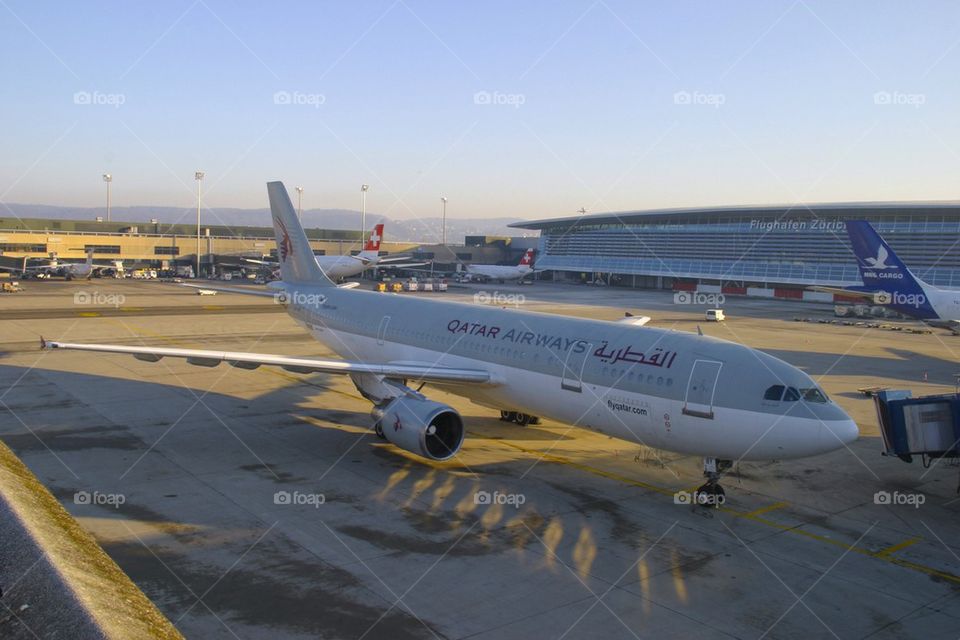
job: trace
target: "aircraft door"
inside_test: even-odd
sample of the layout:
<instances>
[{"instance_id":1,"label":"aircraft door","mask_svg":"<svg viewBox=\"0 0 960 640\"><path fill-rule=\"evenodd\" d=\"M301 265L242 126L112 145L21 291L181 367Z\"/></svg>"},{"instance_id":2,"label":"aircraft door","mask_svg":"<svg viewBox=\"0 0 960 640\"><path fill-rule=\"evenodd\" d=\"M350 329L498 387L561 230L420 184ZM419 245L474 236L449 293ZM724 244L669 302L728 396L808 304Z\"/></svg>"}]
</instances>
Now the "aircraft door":
<instances>
[{"instance_id":1,"label":"aircraft door","mask_svg":"<svg viewBox=\"0 0 960 640\"><path fill-rule=\"evenodd\" d=\"M592 351L592 344L586 344L581 342L585 348L579 352L575 350L576 345L569 350L565 359L561 379L561 388L565 390L582 393L582 377L587 357Z\"/></svg>"},{"instance_id":2,"label":"aircraft door","mask_svg":"<svg viewBox=\"0 0 960 640\"><path fill-rule=\"evenodd\" d=\"M717 361L697 359L694 364L687 386L684 404L682 412L687 415L711 419L714 417L713 406L716 384L723 364Z\"/></svg>"},{"instance_id":3,"label":"aircraft door","mask_svg":"<svg viewBox=\"0 0 960 640\"><path fill-rule=\"evenodd\" d=\"M390 320L390 316L383 316L380 323L378 330L377 337L377 345L383 346L386 333Z\"/></svg>"}]
</instances>

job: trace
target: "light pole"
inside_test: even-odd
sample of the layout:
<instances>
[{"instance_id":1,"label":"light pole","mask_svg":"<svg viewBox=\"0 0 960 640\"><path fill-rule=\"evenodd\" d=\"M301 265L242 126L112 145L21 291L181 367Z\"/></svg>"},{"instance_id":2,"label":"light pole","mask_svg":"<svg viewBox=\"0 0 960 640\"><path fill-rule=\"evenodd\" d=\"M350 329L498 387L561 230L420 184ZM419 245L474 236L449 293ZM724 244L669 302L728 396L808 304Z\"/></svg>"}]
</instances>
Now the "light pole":
<instances>
[{"instance_id":1,"label":"light pole","mask_svg":"<svg viewBox=\"0 0 960 640\"><path fill-rule=\"evenodd\" d=\"M106 221L109 222L111 221L111 190L112 174L106 173L102 175L102 180L106 183L107 191L107 208Z\"/></svg>"},{"instance_id":2,"label":"light pole","mask_svg":"<svg viewBox=\"0 0 960 640\"><path fill-rule=\"evenodd\" d=\"M201 241L201 222L200 218L201 206L201 185L205 175L203 171L195 171L195 179L197 182L197 219L196 242L196 272L195 277L200 278L200 263Z\"/></svg>"},{"instance_id":3,"label":"light pole","mask_svg":"<svg viewBox=\"0 0 960 640\"><path fill-rule=\"evenodd\" d=\"M441 196L442 208L442 240L441 244L446 247L446 207L448 200L445 196Z\"/></svg>"},{"instance_id":4,"label":"light pole","mask_svg":"<svg viewBox=\"0 0 960 640\"><path fill-rule=\"evenodd\" d=\"M295 186L296 190L298 194L298 219L302 222L302 196L304 189L302 186Z\"/></svg>"},{"instance_id":5,"label":"light pole","mask_svg":"<svg viewBox=\"0 0 960 640\"><path fill-rule=\"evenodd\" d=\"M361 184L362 204L361 232L361 242L365 241L365 234L366 228L365 221L366 199L366 194L369 189L369 184Z\"/></svg>"}]
</instances>

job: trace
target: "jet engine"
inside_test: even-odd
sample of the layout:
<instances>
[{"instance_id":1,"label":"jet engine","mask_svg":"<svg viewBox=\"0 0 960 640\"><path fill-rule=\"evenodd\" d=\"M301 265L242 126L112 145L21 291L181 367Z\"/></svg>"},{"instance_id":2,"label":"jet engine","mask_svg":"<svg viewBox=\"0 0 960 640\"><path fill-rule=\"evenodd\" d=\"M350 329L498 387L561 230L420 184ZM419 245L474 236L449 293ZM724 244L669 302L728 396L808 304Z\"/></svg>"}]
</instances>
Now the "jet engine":
<instances>
[{"instance_id":1,"label":"jet engine","mask_svg":"<svg viewBox=\"0 0 960 640\"><path fill-rule=\"evenodd\" d=\"M459 413L449 406L428 400L422 397L400 396L391 401L379 414L379 429L388 441L403 449L432 460L441 461L449 459L458 452L463 442L464 434L463 422Z\"/></svg>"}]
</instances>

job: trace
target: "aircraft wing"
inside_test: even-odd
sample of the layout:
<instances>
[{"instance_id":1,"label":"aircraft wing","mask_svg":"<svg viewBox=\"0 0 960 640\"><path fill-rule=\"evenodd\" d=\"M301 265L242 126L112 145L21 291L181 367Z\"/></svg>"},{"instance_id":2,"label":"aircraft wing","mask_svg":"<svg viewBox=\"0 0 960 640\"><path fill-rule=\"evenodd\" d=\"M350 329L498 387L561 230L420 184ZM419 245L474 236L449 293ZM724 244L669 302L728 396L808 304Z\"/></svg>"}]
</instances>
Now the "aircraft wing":
<instances>
[{"instance_id":1,"label":"aircraft wing","mask_svg":"<svg viewBox=\"0 0 960 640\"><path fill-rule=\"evenodd\" d=\"M377 364L253 353L143 346L132 346L101 344L84 344L48 341L41 338L41 349L64 349L96 352L129 354L140 360L156 363L164 357L183 358L190 364L214 368L223 361L237 368L252 370L262 365L279 367L297 373L372 374L394 379L402 379L426 382L457 383L491 383L491 375L482 369L466 369L435 366L415 363Z\"/></svg>"},{"instance_id":2,"label":"aircraft wing","mask_svg":"<svg viewBox=\"0 0 960 640\"><path fill-rule=\"evenodd\" d=\"M275 298L282 293L282 290L273 290L245 289L239 288L204 285L185 283L180 283L179 286L197 289L208 290L226 293L233 293L246 295L250 295Z\"/></svg>"},{"instance_id":3,"label":"aircraft wing","mask_svg":"<svg viewBox=\"0 0 960 640\"><path fill-rule=\"evenodd\" d=\"M383 263L381 262L376 265L378 269L386 269L407 268L425 266L430 263L426 262L402 263Z\"/></svg>"}]
</instances>

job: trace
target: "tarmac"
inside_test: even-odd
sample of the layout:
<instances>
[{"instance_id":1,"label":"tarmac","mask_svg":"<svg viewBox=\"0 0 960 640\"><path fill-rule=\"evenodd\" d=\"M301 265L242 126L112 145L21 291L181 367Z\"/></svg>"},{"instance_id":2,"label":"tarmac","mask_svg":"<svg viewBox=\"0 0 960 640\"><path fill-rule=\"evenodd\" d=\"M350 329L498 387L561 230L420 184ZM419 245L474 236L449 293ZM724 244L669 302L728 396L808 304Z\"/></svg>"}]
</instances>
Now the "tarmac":
<instances>
[{"instance_id":1,"label":"tarmac","mask_svg":"<svg viewBox=\"0 0 960 640\"><path fill-rule=\"evenodd\" d=\"M672 293L564 284L459 286L433 296L605 319L632 313L652 316L651 325L713 335L758 347L808 371L859 424L862 437L850 447L824 456L789 462L744 463L724 480L728 501L718 510L679 504L675 494L701 484L701 461L551 422L525 427L500 422L495 412L427 386L424 393L461 411L468 431L463 451L452 461L436 464L399 450L371 433L370 407L345 376L195 367L181 361L143 362L127 356L39 350L40 336L53 340L147 344L331 357L269 299L223 294L211 297L165 283L95 280L25 282L26 292L0 295L0 437L186 638L872 638L955 638L960 635L959 472L944 461L926 468L883 456L873 405L857 389L873 385L912 389L914 395L954 392L960 338L940 329L923 335L793 320L832 318L831 305L728 297L726 323L705 323L702 306L675 304Z\"/></svg>"}]
</instances>

